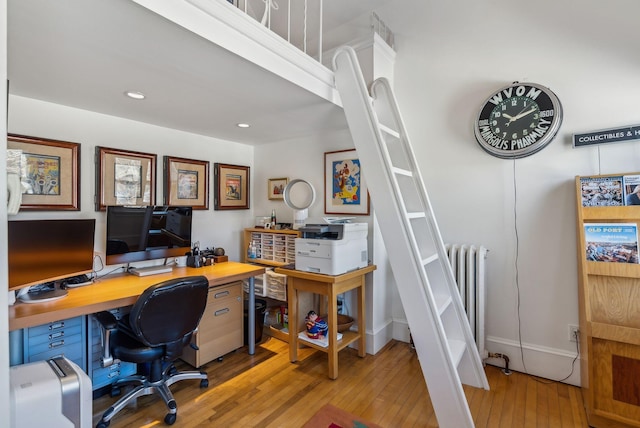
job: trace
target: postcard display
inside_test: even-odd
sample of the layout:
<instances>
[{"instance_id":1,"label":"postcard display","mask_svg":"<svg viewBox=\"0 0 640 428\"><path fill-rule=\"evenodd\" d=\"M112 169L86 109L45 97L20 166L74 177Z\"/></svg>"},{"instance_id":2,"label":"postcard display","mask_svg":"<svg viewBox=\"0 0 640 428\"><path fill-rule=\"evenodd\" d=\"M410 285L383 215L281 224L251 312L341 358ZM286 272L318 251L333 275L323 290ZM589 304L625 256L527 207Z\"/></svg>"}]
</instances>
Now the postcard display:
<instances>
[{"instance_id":1,"label":"postcard display","mask_svg":"<svg viewBox=\"0 0 640 428\"><path fill-rule=\"evenodd\" d=\"M581 380L583 394L589 425L595 427L640 427L640 330L640 264L638 260L638 226L640 222L640 172L623 174L576 177L579 293Z\"/></svg>"}]
</instances>

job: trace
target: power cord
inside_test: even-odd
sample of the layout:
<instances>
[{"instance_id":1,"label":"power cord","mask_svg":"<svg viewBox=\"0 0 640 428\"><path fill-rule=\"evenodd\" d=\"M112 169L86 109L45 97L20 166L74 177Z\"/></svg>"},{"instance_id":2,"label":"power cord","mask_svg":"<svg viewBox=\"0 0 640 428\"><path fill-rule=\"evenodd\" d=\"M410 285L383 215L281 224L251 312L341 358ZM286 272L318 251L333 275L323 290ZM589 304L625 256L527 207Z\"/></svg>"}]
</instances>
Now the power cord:
<instances>
[{"instance_id":1,"label":"power cord","mask_svg":"<svg viewBox=\"0 0 640 428\"><path fill-rule=\"evenodd\" d=\"M562 379L545 381L538 379L538 377L529 373L526 367L524 355L524 350L522 342L521 323L520 309L521 305L519 281L518 260L519 262L519 238L517 222L517 191L516 168L516 161L514 158L513 163L513 178L514 200L514 217L515 247L515 281L517 296L517 313L518 335L520 354L523 367L524 373L532 377L535 381L546 384L561 382L572 376L575 367L575 363L580 355L578 332L573 332L576 340L576 355L572 360L570 373Z\"/></svg>"}]
</instances>

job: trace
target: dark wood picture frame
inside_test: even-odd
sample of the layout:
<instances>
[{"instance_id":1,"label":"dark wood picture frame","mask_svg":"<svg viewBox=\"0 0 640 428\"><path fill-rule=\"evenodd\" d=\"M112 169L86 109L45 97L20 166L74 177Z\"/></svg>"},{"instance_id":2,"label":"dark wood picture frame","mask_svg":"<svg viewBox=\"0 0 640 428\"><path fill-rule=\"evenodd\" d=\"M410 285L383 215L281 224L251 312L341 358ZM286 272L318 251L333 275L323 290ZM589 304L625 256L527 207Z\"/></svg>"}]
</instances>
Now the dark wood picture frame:
<instances>
[{"instance_id":1,"label":"dark wood picture frame","mask_svg":"<svg viewBox=\"0 0 640 428\"><path fill-rule=\"evenodd\" d=\"M214 210L226 210L249 209L250 203L250 167L218 163L214 163L214 185L215 189L214 198Z\"/></svg>"},{"instance_id":2,"label":"dark wood picture frame","mask_svg":"<svg viewBox=\"0 0 640 428\"><path fill-rule=\"evenodd\" d=\"M76 143L12 134L7 135L7 150L22 151L14 154L20 157L20 179L22 190L22 201L19 210L40 210L55 211L59 210L74 211L80 211L80 194L79 190L80 180L80 144Z\"/></svg>"},{"instance_id":3,"label":"dark wood picture frame","mask_svg":"<svg viewBox=\"0 0 640 428\"><path fill-rule=\"evenodd\" d=\"M96 151L97 166L96 171L96 211L104 211L108 205L126 205L137 206L156 205L156 165L157 155L153 154L109 148L97 146Z\"/></svg>"},{"instance_id":4,"label":"dark wood picture frame","mask_svg":"<svg viewBox=\"0 0 640 428\"><path fill-rule=\"evenodd\" d=\"M370 205L368 188L361 172L360 162L355 149L349 149L347 150L333 151L324 153L325 185L324 193L325 197L324 206L324 212L327 214L350 215L370 215Z\"/></svg>"},{"instance_id":5,"label":"dark wood picture frame","mask_svg":"<svg viewBox=\"0 0 640 428\"><path fill-rule=\"evenodd\" d=\"M169 156L164 156L163 168L164 174L164 186L163 199L165 205L178 206L189 206L196 210L209 210L209 177L210 163L206 161L195 160Z\"/></svg>"}]
</instances>

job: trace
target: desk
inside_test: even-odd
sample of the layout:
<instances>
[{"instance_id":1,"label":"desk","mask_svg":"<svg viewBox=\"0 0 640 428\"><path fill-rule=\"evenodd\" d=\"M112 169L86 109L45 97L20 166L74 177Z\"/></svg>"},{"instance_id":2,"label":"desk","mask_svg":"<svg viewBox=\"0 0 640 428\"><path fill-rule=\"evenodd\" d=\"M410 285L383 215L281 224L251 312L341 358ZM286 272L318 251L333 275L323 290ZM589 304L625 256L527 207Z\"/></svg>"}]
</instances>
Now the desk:
<instances>
[{"instance_id":1,"label":"desk","mask_svg":"<svg viewBox=\"0 0 640 428\"><path fill-rule=\"evenodd\" d=\"M183 267L176 267L169 273L140 277L124 273L110 276L100 279L93 285L70 289L67 296L58 300L40 303L17 303L9 308L9 330L15 330L35 326L59 320L103 311L134 304L137 299L148 286L167 280L178 277L202 275L208 278L210 287L218 286L243 279L249 279L249 309L248 314L249 336L249 354L253 355L255 351L255 310L251 310L255 305L255 293L253 277L265 272L264 267L234 262L225 262L199 268Z\"/></svg>"},{"instance_id":2,"label":"desk","mask_svg":"<svg viewBox=\"0 0 640 428\"><path fill-rule=\"evenodd\" d=\"M276 268L275 273L287 274L288 291L289 349L291 362L297 361L297 352L299 344L298 332L306 330L298 325L298 292L309 292L326 296L328 301L328 321L329 334L327 347L319 346L305 341L304 344L327 353L329 362L328 375L330 379L336 379L338 375L338 352L354 342L358 341L358 355L363 358L366 354L365 281L365 274L371 272L377 268L374 264L367 267L336 276L280 268ZM343 338L337 342L337 295L353 289L357 289L357 331L349 331L343 332Z\"/></svg>"}]
</instances>

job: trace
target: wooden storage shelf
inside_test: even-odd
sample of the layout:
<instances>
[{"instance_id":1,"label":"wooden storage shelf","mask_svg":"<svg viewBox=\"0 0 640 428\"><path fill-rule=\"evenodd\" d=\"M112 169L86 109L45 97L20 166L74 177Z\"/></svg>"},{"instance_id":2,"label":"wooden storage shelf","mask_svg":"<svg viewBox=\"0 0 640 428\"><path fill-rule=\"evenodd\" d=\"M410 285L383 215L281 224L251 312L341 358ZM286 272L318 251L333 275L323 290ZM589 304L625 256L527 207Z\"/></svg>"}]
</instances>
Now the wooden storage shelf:
<instances>
[{"instance_id":1,"label":"wooden storage shelf","mask_svg":"<svg viewBox=\"0 0 640 428\"><path fill-rule=\"evenodd\" d=\"M640 227L640 206L600 206L582 207L582 187L580 177L576 177L577 235L577 246L579 277L579 295L581 378L583 396L589 425L598 428L621 427L640 427L640 397L637 393L640 388L640 263L594 261L587 260L586 236L584 226L590 223L634 223ZM623 173L597 176L596 178L638 175L638 173Z\"/></svg>"}]
</instances>

